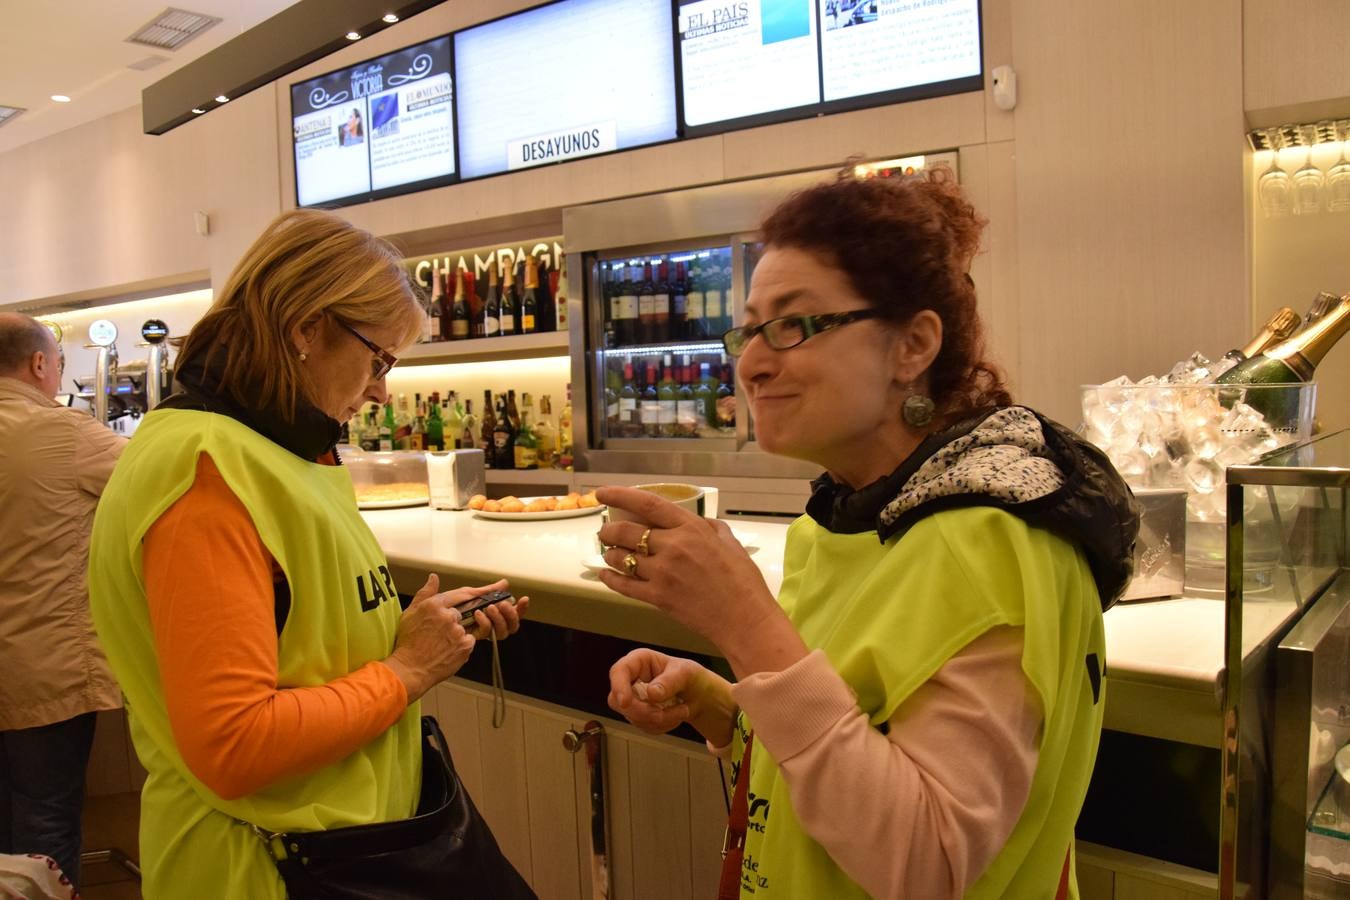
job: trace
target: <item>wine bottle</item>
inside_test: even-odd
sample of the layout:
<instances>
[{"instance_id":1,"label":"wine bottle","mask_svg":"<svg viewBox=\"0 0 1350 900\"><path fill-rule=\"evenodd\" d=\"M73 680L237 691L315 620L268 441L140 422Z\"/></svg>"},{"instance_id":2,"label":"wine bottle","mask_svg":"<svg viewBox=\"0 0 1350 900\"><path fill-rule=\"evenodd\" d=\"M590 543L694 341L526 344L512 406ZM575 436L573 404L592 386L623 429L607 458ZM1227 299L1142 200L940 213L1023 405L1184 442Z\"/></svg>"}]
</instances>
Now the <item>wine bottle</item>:
<instances>
[{"instance_id":1,"label":"wine bottle","mask_svg":"<svg viewBox=\"0 0 1350 900\"><path fill-rule=\"evenodd\" d=\"M670 319L668 339L672 341L682 341L688 337L687 320L688 305L687 300L687 288L685 264L683 261L676 261L674 278L670 285Z\"/></svg>"},{"instance_id":2,"label":"wine bottle","mask_svg":"<svg viewBox=\"0 0 1350 900\"><path fill-rule=\"evenodd\" d=\"M493 337L501 334L501 307L497 268L495 264L489 265L487 291L484 307L484 337ZM485 417L490 411L490 402L485 410Z\"/></svg>"},{"instance_id":3,"label":"wine bottle","mask_svg":"<svg viewBox=\"0 0 1350 900\"><path fill-rule=\"evenodd\" d=\"M641 432L641 422L638 403L639 393L635 383L633 363L630 359L623 364L623 382L619 395L619 407L617 429L611 436L631 437Z\"/></svg>"},{"instance_id":4,"label":"wine bottle","mask_svg":"<svg viewBox=\"0 0 1350 900\"><path fill-rule=\"evenodd\" d=\"M505 402L505 398L499 395L493 439L495 458L495 467L503 469L514 469L514 446L515 432L510 421Z\"/></svg>"},{"instance_id":5,"label":"wine bottle","mask_svg":"<svg viewBox=\"0 0 1350 900\"><path fill-rule=\"evenodd\" d=\"M618 294L617 314L615 324L615 335L618 346L631 346L639 342L639 304L637 279L641 275L635 266L621 267L621 276L617 290Z\"/></svg>"},{"instance_id":6,"label":"wine bottle","mask_svg":"<svg viewBox=\"0 0 1350 900\"><path fill-rule=\"evenodd\" d=\"M397 429L394 410L393 401L386 401L384 408L384 417L379 430L379 450L387 452L394 450L394 437Z\"/></svg>"},{"instance_id":7,"label":"wine bottle","mask_svg":"<svg viewBox=\"0 0 1350 900\"><path fill-rule=\"evenodd\" d=\"M721 285L721 272L715 257L707 261L703 269L704 277L704 319L706 323L707 338L719 338L726 329L723 325L723 317L725 297Z\"/></svg>"},{"instance_id":8,"label":"wine bottle","mask_svg":"<svg viewBox=\"0 0 1350 900\"><path fill-rule=\"evenodd\" d=\"M711 363L704 362L699 365L699 376L698 381L694 388L694 401L698 426L697 431L701 433L708 429L716 427L716 415L715 411L716 391L711 373Z\"/></svg>"},{"instance_id":9,"label":"wine bottle","mask_svg":"<svg viewBox=\"0 0 1350 900\"><path fill-rule=\"evenodd\" d=\"M517 310L514 281L515 283L514 266L507 266L501 288L500 313L500 333L504 336L518 334Z\"/></svg>"},{"instance_id":10,"label":"wine bottle","mask_svg":"<svg viewBox=\"0 0 1350 900\"><path fill-rule=\"evenodd\" d=\"M644 266L642 272L642 281L638 289L638 302L639 318L637 331L639 343L650 343L654 341L656 309L655 287L652 274L652 267L649 261Z\"/></svg>"},{"instance_id":11,"label":"wine bottle","mask_svg":"<svg viewBox=\"0 0 1350 900\"><path fill-rule=\"evenodd\" d=\"M694 340L706 339L709 335L705 314L706 306L703 275L699 260L697 258L690 263L689 283L686 299L686 333L688 338Z\"/></svg>"},{"instance_id":12,"label":"wine bottle","mask_svg":"<svg viewBox=\"0 0 1350 900\"><path fill-rule=\"evenodd\" d=\"M673 437L677 435L678 393L673 370L672 354L665 354L663 358L662 375L657 390L659 408L660 424L659 434L663 437Z\"/></svg>"},{"instance_id":13,"label":"wine bottle","mask_svg":"<svg viewBox=\"0 0 1350 900\"><path fill-rule=\"evenodd\" d=\"M521 299L520 310L520 324L519 333L524 334L536 333L537 328L536 318L539 304L538 295L539 283L538 272L535 260L532 256L526 258L524 273L524 291Z\"/></svg>"},{"instance_id":14,"label":"wine bottle","mask_svg":"<svg viewBox=\"0 0 1350 900\"><path fill-rule=\"evenodd\" d=\"M649 437L660 437L660 407L657 386L657 371L656 362L647 363L645 385L641 394L640 413L643 435Z\"/></svg>"},{"instance_id":15,"label":"wine bottle","mask_svg":"<svg viewBox=\"0 0 1350 900\"><path fill-rule=\"evenodd\" d=\"M450 332L446 337L453 340L464 340L470 337L469 313L465 295L464 284L459 272L455 270L451 275L454 279L455 287L450 320Z\"/></svg>"},{"instance_id":16,"label":"wine bottle","mask_svg":"<svg viewBox=\"0 0 1350 900\"><path fill-rule=\"evenodd\" d=\"M423 311L423 329L420 342L429 342L441 339L439 313L443 305L442 284L438 261L434 259L432 265L431 288L429 298L424 302Z\"/></svg>"},{"instance_id":17,"label":"wine bottle","mask_svg":"<svg viewBox=\"0 0 1350 900\"><path fill-rule=\"evenodd\" d=\"M1298 332L1294 336L1235 366L1217 379L1216 383L1234 385L1295 385L1311 381L1317 366L1341 337L1350 329L1350 295L1346 295L1312 325ZM1246 402L1264 415L1271 426L1277 428L1294 426L1298 421L1298 390L1292 387L1288 390L1267 390L1247 393ZM1230 404L1237 399L1220 397Z\"/></svg>"},{"instance_id":18,"label":"wine bottle","mask_svg":"<svg viewBox=\"0 0 1350 900\"><path fill-rule=\"evenodd\" d=\"M677 422L677 435L683 437L693 437L697 431L697 416L694 391L691 382L692 367L689 355L684 355L683 363L678 369L677 406L676 416Z\"/></svg>"},{"instance_id":19,"label":"wine bottle","mask_svg":"<svg viewBox=\"0 0 1350 900\"><path fill-rule=\"evenodd\" d=\"M671 299L667 263L662 259L655 270L656 279L653 284L653 307L651 331L648 340L654 343L666 342L670 340Z\"/></svg>"}]
</instances>

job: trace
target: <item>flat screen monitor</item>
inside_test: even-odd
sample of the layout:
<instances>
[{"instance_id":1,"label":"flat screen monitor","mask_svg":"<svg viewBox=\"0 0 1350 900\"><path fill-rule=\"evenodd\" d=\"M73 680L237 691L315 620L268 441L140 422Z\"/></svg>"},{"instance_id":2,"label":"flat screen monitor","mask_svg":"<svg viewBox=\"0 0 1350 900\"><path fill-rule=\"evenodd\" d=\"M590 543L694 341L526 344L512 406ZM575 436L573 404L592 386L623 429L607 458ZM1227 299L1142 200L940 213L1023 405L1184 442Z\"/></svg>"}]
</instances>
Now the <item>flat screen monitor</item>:
<instances>
[{"instance_id":1,"label":"flat screen monitor","mask_svg":"<svg viewBox=\"0 0 1350 900\"><path fill-rule=\"evenodd\" d=\"M821 99L818 36L813 0L680 0L677 21L684 123L688 132L695 134L709 126L720 125L719 130L752 125L772 117L771 113L818 105Z\"/></svg>"},{"instance_id":2,"label":"flat screen monitor","mask_svg":"<svg viewBox=\"0 0 1350 900\"><path fill-rule=\"evenodd\" d=\"M876 94L913 95L922 88L927 96L982 88L979 0L818 0L824 13L821 46L823 100L827 103Z\"/></svg>"},{"instance_id":3,"label":"flat screen monitor","mask_svg":"<svg viewBox=\"0 0 1350 900\"><path fill-rule=\"evenodd\" d=\"M432 187L456 180L451 38L445 35L291 86L297 204L301 206L335 206Z\"/></svg>"},{"instance_id":4,"label":"flat screen monitor","mask_svg":"<svg viewBox=\"0 0 1350 900\"><path fill-rule=\"evenodd\" d=\"M671 0L561 0L463 30L454 34L461 176L474 178L672 140L677 138Z\"/></svg>"}]
</instances>

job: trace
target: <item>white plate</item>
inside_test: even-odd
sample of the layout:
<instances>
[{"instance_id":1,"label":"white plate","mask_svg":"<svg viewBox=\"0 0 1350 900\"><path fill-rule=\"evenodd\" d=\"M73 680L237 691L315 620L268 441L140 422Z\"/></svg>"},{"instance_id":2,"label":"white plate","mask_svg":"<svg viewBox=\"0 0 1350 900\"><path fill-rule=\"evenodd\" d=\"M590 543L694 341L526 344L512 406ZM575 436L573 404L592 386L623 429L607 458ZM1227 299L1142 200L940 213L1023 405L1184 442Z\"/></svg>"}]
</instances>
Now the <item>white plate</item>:
<instances>
[{"instance_id":1,"label":"white plate","mask_svg":"<svg viewBox=\"0 0 1350 900\"><path fill-rule=\"evenodd\" d=\"M501 521L511 521L557 519L585 516L598 513L605 509L604 504L599 506L539 512L490 512L482 510L475 510L474 515L480 518ZM527 505L532 501L538 499L547 499L544 497L518 497L520 501Z\"/></svg>"},{"instance_id":2,"label":"white plate","mask_svg":"<svg viewBox=\"0 0 1350 900\"><path fill-rule=\"evenodd\" d=\"M387 509L420 506L424 506L428 504L430 498L425 497L421 498L411 498L365 501L358 501L358 509Z\"/></svg>"}]
</instances>

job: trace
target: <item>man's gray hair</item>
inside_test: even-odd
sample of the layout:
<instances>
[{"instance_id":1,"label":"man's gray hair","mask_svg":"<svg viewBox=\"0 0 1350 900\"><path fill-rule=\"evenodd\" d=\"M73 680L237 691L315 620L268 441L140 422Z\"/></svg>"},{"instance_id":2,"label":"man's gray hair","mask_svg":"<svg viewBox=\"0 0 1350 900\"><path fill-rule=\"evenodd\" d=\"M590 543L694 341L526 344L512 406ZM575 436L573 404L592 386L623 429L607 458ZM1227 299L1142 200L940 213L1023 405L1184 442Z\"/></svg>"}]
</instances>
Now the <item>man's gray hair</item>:
<instances>
[{"instance_id":1,"label":"man's gray hair","mask_svg":"<svg viewBox=\"0 0 1350 900\"><path fill-rule=\"evenodd\" d=\"M33 354L37 352L49 352L55 336L39 321L21 313L0 312L0 374L11 373L27 365Z\"/></svg>"}]
</instances>

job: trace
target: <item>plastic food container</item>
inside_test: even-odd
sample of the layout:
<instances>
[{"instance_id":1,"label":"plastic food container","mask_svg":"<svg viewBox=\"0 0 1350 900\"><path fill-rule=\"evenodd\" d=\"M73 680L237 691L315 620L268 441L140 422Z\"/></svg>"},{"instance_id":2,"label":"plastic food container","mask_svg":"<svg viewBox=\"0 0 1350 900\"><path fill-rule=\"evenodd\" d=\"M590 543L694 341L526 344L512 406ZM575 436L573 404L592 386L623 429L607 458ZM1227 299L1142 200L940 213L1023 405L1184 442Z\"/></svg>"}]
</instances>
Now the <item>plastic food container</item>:
<instances>
[{"instance_id":1,"label":"plastic food container","mask_svg":"<svg viewBox=\"0 0 1350 900\"><path fill-rule=\"evenodd\" d=\"M389 452L365 452L344 454L343 461L351 476L359 509L394 508L428 504L429 491L425 453L412 451Z\"/></svg>"}]
</instances>

